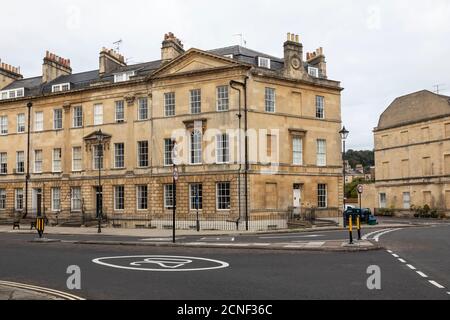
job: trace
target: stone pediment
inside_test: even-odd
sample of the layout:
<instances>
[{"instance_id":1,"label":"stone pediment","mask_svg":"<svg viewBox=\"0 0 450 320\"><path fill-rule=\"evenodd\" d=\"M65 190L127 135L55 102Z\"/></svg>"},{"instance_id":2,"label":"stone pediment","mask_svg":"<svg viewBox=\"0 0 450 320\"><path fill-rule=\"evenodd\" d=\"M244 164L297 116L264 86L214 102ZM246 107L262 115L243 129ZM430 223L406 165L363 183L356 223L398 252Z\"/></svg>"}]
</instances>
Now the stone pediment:
<instances>
[{"instance_id":1,"label":"stone pediment","mask_svg":"<svg viewBox=\"0 0 450 320\"><path fill-rule=\"evenodd\" d=\"M213 54L197 49L191 49L186 52L177 58L163 66L152 74L151 77L154 78L164 77L173 75L190 73L223 68L241 66L246 66L246 64L224 57Z\"/></svg>"}]
</instances>

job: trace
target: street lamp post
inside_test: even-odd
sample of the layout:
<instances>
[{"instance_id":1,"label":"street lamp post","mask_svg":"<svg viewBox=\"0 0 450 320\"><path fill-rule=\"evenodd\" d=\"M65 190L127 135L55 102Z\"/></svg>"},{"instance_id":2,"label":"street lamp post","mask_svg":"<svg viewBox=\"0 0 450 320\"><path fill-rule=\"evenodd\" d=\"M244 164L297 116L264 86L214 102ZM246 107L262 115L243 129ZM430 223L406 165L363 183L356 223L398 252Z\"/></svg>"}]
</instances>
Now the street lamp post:
<instances>
[{"instance_id":1,"label":"street lamp post","mask_svg":"<svg viewBox=\"0 0 450 320\"><path fill-rule=\"evenodd\" d=\"M345 212L346 200L345 188L346 180L346 175L345 156L345 152L346 152L345 148L345 143L348 136L349 132L344 126L341 131L339 131L343 144L342 160L343 162L343 212ZM345 216L343 215L344 226L345 228Z\"/></svg>"},{"instance_id":2,"label":"street lamp post","mask_svg":"<svg viewBox=\"0 0 450 320\"><path fill-rule=\"evenodd\" d=\"M97 146L97 155L98 177L97 198L97 209L98 229L98 233L101 233L102 207L103 203L102 198L101 174L102 161L103 155L103 134L101 130L98 130L96 134Z\"/></svg>"}]
</instances>

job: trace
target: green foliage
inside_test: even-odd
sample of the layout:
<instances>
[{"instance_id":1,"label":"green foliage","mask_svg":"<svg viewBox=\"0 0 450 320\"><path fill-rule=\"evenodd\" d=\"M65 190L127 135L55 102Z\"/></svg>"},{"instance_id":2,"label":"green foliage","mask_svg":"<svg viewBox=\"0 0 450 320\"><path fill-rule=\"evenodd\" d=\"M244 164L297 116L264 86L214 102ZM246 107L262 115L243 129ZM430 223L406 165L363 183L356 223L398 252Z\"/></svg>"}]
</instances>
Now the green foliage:
<instances>
[{"instance_id":1,"label":"green foliage","mask_svg":"<svg viewBox=\"0 0 450 320\"><path fill-rule=\"evenodd\" d=\"M414 217L419 218L432 218L436 219L440 217L440 216L437 210L435 209L431 209L429 205L425 204L423 207L417 206L417 207L413 205L411 206L411 210L414 211Z\"/></svg>"},{"instance_id":2,"label":"green foliage","mask_svg":"<svg viewBox=\"0 0 450 320\"><path fill-rule=\"evenodd\" d=\"M382 208L378 210L377 213L378 216L393 217L394 215L394 209L388 208Z\"/></svg>"},{"instance_id":3,"label":"green foliage","mask_svg":"<svg viewBox=\"0 0 450 320\"><path fill-rule=\"evenodd\" d=\"M360 184L368 184L372 183L363 179L356 179L352 181L352 182L345 185L345 194L347 199L349 199L354 198L352 199L358 198L357 186Z\"/></svg>"},{"instance_id":4,"label":"green foliage","mask_svg":"<svg viewBox=\"0 0 450 320\"><path fill-rule=\"evenodd\" d=\"M349 161L350 166L354 169L357 164L362 164L365 169L367 169L375 165L374 158L374 151L372 150L364 150L356 151L351 149L347 151L346 152L344 158Z\"/></svg>"}]
</instances>

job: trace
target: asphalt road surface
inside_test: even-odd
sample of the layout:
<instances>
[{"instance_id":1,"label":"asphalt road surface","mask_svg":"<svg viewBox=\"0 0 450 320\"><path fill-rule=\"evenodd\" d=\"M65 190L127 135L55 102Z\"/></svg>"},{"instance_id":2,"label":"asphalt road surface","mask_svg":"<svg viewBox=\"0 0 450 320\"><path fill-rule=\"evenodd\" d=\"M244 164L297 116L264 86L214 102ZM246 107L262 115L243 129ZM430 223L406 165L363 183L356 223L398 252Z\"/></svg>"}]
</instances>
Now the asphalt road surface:
<instances>
[{"instance_id":1,"label":"asphalt road surface","mask_svg":"<svg viewBox=\"0 0 450 320\"><path fill-rule=\"evenodd\" d=\"M76 245L68 243L29 243L31 235L21 234L0 234L0 279L36 285L68 292L89 299L246 299L291 300L308 299L450 299L450 225L441 225L432 227L406 228L389 232L379 237L379 241L387 250L348 253L231 249L108 246L94 245ZM81 290L69 290L65 284L69 275L65 272L70 265L79 266L81 271ZM379 266L381 273L381 290L369 290L367 286L367 268L373 265ZM318 235L317 239L345 238L345 231L312 233L308 235ZM283 235L253 235L249 241L279 241L266 237ZM99 257L144 256L139 257L99 260L102 264L92 262ZM176 264L184 265L192 271L174 271ZM300 239L309 234L292 234L284 236L296 236ZM140 268L154 271L135 270ZM144 259L151 255L149 262Z\"/></svg>"}]
</instances>

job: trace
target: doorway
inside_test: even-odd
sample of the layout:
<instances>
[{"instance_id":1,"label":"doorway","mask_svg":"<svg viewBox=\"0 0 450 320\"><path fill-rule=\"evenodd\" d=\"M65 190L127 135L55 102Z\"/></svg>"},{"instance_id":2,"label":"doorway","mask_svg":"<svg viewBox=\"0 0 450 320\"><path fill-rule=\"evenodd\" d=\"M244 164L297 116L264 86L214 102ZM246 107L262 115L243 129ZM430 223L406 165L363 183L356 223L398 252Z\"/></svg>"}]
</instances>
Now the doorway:
<instances>
[{"instance_id":1,"label":"doorway","mask_svg":"<svg viewBox=\"0 0 450 320\"><path fill-rule=\"evenodd\" d=\"M42 188L33 188L32 191L32 214L37 217L42 216Z\"/></svg>"}]
</instances>

